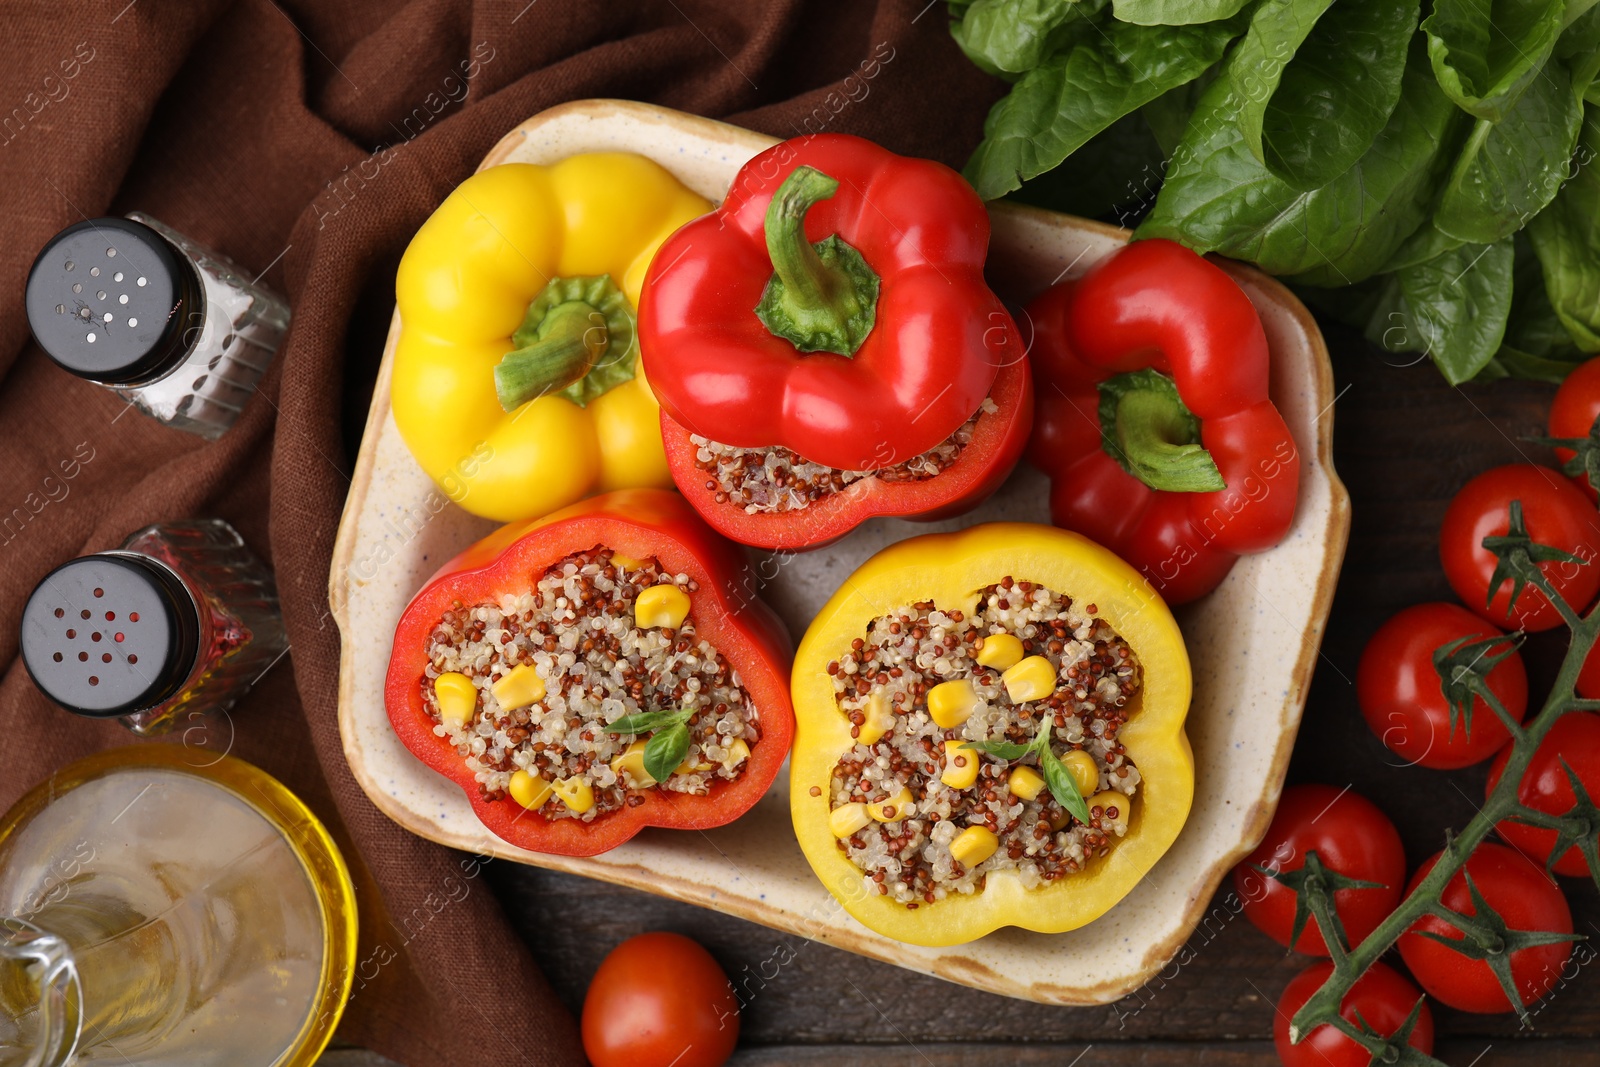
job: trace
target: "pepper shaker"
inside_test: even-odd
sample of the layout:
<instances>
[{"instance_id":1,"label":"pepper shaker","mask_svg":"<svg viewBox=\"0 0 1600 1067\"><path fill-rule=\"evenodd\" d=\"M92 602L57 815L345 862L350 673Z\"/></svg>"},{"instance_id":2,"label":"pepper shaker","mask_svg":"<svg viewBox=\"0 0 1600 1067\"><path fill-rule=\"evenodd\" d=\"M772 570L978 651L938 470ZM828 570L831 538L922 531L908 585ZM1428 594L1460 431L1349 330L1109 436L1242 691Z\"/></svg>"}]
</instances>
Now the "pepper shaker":
<instances>
[{"instance_id":1,"label":"pepper shaker","mask_svg":"<svg viewBox=\"0 0 1600 1067\"><path fill-rule=\"evenodd\" d=\"M153 525L132 535L119 550L79 557L55 569L37 585L23 611L20 648L25 667L40 690L68 712L95 718L118 718L134 733L145 736L165 733L198 714L230 708L288 648L273 577L230 525L217 519Z\"/></svg>"},{"instance_id":2,"label":"pepper shaker","mask_svg":"<svg viewBox=\"0 0 1600 1067\"><path fill-rule=\"evenodd\" d=\"M52 360L69 372L112 389L131 404L168 425L215 440L233 424L288 330L289 308L279 296L245 276L237 265L144 214L134 213L124 218L106 217L83 221L60 231L39 254L30 271L26 291L27 314L34 337Z\"/></svg>"}]
</instances>

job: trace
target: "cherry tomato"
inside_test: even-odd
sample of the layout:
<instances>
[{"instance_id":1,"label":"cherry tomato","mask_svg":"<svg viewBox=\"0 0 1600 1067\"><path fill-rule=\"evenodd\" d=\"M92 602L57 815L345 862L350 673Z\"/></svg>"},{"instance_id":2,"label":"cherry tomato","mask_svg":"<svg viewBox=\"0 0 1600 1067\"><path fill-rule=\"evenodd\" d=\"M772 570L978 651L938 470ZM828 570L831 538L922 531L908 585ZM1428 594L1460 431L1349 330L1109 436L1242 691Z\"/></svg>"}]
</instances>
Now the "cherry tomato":
<instances>
[{"instance_id":1,"label":"cherry tomato","mask_svg":"<svg viewBox=\"0 0 1600 1067\"><path fill-rule=\"evenodd\" d=\"M723 970L702 946L683 935L653 931L625 940L603 960L589 987L582 1010L582 1042L593 1067L719 1067L733 1054L739 1031L739 1003Z\"/></svg>"},{"instance_id":2,"label":"cherry tomato","mask_svg":"<svg viewBox=\"0 0 1600 1067\"><path fill-rule=\"evenodd\" d=\"M1437 602L1415 605L1399 612L1376 631L1364 649L1356 674L1357 699L1367 724L1384 745L1409 764L1438 769L1466 767L1489 758L1511 738L1497 715L1479 697L1473 700L1470 730L1459 716L1452 732L1449 705L1433 662L1434 650L1462 638L1473 640L1499 635L1501 631L1458 605ZM1521 655L1513 650L1488 676L1489 687L1509 713L1520 722L1527 712L1527 678ZM1490 656L1505 650L1503 646L1490 646Z\"/></svg>"},{"instance_id":3,"label":"cherry tomato","mask_svg":"<svg viewBox=\"0 0 1600 1067\"><path fill-rule=\"evenodd\" d=\"M1457 494L1447 509L1440 535L1440 551L1447 579L1465 605L1488 621L1534 632L1553 628L1562 622L1558 609L1532 584L1525 587L1512 610L1510 581L1503 584L1486 607L1489 580L1498 562L1495 555L1481 545L1484 537L1503 535L1509 530L1509 502L1520 499L1527 532L1535 542L1573 553L1589 564L1549 561L1539 564L1550 583L1580 613L1600 590L1600 566L1593 562L1600 556L1600 516L1591 502L1559 471L1533 464L1513 464L1494 468L1470 480Z\"/></svg>"},{"instance_id":4,"label":"cherry tomato","mask_svg":"<svg viewBox=\"0 0 1600 1067\"><path fill-rule=\"evenodd\" d=\"M1548 422L1549 436L1557 438L1584 438L1588 436L1595 421L1600 415L1600 358L1594 358L1582 364L1571 372L1564 380L1552 403ZM1584 474L1571 479L1593 500L1600 498ZM1571 449L1557 448L1555 452L1559 463L1564 464L1575 455Z\"/></svg>"},{"instance_id":5,"label":"cherry tomato","mask_svg":"<svg viewBox=\"0 0 1600 1067\"><path fill-rule=\"evenodd\" d=\"M1542 869L1511 848L1484 842L1471 854L1465 867L1482 896L1512 930L1573 932L1569 905L1556 884ZM1432 931L1452 940L1462 940L1462 933L1439 917L1425 915L1397 940L1403 961L1428 994L1453 1008L1476 1013L1496 1013L1514 1010L1486 961L1473 959L1448 946L1420 935L1419 931ZM1524 1005L1532 1003L1554 986L1571 953L1572 944L1565 942L1519 949L1510 956L1512 978ZM1441 893L1442 904L1468 917L1477 913L1462 872L1458 872ZM1421 864L1407 889L1408 895L1440 859L1438 853Z\"/></svg>"},{"instance_id":6,"label":"cherry tomato","mask_svg":"<svg viewBox=\"0 0 1600 1067\"><path fill-rule=\"evenodd\" d=\"M1600 797L1600 714L1572 711L1556 721L1536 751L1518 786L1519 801L1525 806L1554 815L1563 815L1572 809L1576 799L1561 761L1569 765L1591 797ZM1540 862L1546 862L1556 841L1556 832L1507 820L1497 824L1497 832L1517 850ZM1589 869L1578 847L1569 847L1553 867L1557 874L1586 877ZM1512 753L1509 745L1497 757L1491 767L1486 792L1493 792Z\"/></svg>"},{"instance_id":7,"label":"cherry tomato","mask_svg":"<svg viewBox=\"0 0 1600 1067\"><path fill-rule=\"evenodd\" d=\"M1233 871L1234 888L1244 902L1244 914L1254 925L1281 944L1309 955L1329 955L1315 918L1308 919L1296 943L1290 947L1297 893L1290 887L1256 870L1255 865L1288 873L1303 868L1307 851L1314 850L1325 868L1350 878L1378 883L1385 888L1341 889L1334 893L1335 910L1351 944L1358 943L1390 914L1399 901L1406 870L1402 843L1393 824L1373 803L1352 792L1324 785L1298 785L1285 790L1263 842Z\"/></svg>"},{"instance_id":8,"label":"cherry tomato","mask_svg":"<svg viewBox=\"0 0 1600 1067\"><path fill-rule=\"evenodd\" d=\"M1334 971L1331 961L1316 962L1289 982L1278 1002L1274 1025L1274 1044L1283 1067L1368 1067L1373 1058L1362 1046L1327 1023L1315 1028L1296 1045L1289 1042L1289 1021ZM1358 1018L1382 1035L1390 1038L1400 1029L1423 994L1399 972L1379 961L1354 983L1341 1002L1340 1016L1358 1026ZM1431 1010L1424 1002L1407 1044L1426 1055L1432 1055L1434 1034Z\"/></svg>"}]
</instances>

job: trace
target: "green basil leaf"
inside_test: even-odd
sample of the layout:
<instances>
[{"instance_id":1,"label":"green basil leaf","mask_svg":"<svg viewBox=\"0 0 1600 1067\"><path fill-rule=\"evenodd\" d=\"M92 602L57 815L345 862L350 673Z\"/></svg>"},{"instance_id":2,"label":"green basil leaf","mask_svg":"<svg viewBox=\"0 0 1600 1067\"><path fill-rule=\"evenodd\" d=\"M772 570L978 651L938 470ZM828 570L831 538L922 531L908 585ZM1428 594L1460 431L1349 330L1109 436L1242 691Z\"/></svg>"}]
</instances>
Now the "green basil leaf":
<instances>
[{"instance_id":1,"label":"green basil leaf","mask_svg":"<svg viewBox=\"0 0 1600 1067\"><path fill-rule=\"evenodd\" d=\"M1514 253L1511 238L1489 245L1464 245L1392 275L1389 298L1369 324L1368 337L1390 351L1421 351L1428 355L1452 385L1475 378L1501 347L1512 299Z\"/></svg>"},{"instance_id":2,"label":"green basil leaf","mask_svg":"<svg viewBox=\"0 0 1600 1067\"><path fill-rule=\"evenodd\" d=\"M1174 158L1150 216L1139 226L1138 237L1171 237L1201 252L1216 252L1256 263L1271 274L1294 275L1296 283L1326 286L1348 285L1375 274L1428 215L1460 114L1434 83L1422 50L1414 46L1402 84L1401 99L1371 147L1354 166L1325 186L1309 192L1293 189L1253 157L1233 116L1239 107L1230 77L1220 78L1206 91Z\"/></svg>"},{"instance_id":3,"label":"green basil leaf","mask_svg":"<svg viewBox=\"0 0 1600 1067\"><path fill-rule=\"evenodd\" d=\"M637 735L651 732L675 724L685 723L692 715L692 711L688 709L681 710L661 710L641 712L622 717L605 727L609 733Z\"/></svg>"},{"instance_id":4,"label":"green basil leaf","mask_svg":"<svg viewBox=\"0 0 1600 1067\"><path fill-rule=\"evenodd\" d=\"M657 782L664 782L671 776L687 755L691 741L689 728L681 721L653 733L645 747L642 761L646 772Z\"/></svg>"},{"instance_id":5,"label":"green basil leaf","mask_svg":"<svg viewBox=\"0 0 1600 1067\"><path fill-rule=\"evenodd\" d=\"M960 748L965 749L975 749L1004 760L1014 760L1022 758L1032 750L1033 746L1026 744L1019 744L998 740L991 739L964 743Z\"/></svg>"},{"instance_id":6,"label":"green basil leaf","mask_svg":"<svg viewBox=\"0 0 1600 1067\"><path fill-rule=\"evenodd\" d=\"M1523 92L1501 122L1478 119L1444 187L1433 221L1440 231L1465 242L1491 244L1519 230L1552 200L1563 182L1581 126L1583 109L1580 96L1574 93L1566 65L1553 59Z\"/></svg>"},{"instance_id":7,"label":"green basil leaf","mask_svg":"<svg viewBox=\"0 0 1600 1067\"><path fill-rule=\"evenodd\" d=\"M1205 23L1230 18L1244 8L1252 0L1112 0L1115 18L1124 22L1146 26L1175 26Z\"/></svg>"},{"instance_id":8,"label":"green basil leaf","mask_svg":"<svg viewBox=\"0 0 1600 1067\"><path fill-rule=\"evenodd\" d=\"M1252 154L1282 180L1299 189L1317 189L1346 171L1367 152L1399 101L1409 42L1418 23L1418 0L1267 0L1253 12L1249 30L1228 60L1228 71L1240 106L1238 121Z\"/></svg>"},{"instance_id":9,"label":"green basil leaf","mask_svg":"<svg viewBox=\"0 0 1600 1067\"><path fill-rule=\"evenodd\" d=\"M1451 100L1472 115L1497 123L1506 117L1525 89L1539 76L1565 24L1566 0L1434 0L1432 13L1421 23L1427 38L1430 61L1440 86Z\"/></svg>"},{"instance_id":10,"label":"green basil leaf","mask_svg":"<svg viewBox=\"0 0 1600 1067\"><path fill-rule=\"evenodd\" d=\"M1080 822L1086 825L1090 822L1091 815L1087 804L1070 773L1046 744L1040 751L1040 766L1048 788L1056 801Z\"/></svg>"},{"instance_id":11,"label":"green basil leaf","mask_svg":"<svg viewBox=\"0 0 1600 1067\"><path fill-rule=\"evenodd\" d=\"M1237 20L1186 27L1143 27L1115 21L1078 35L1069 49L1053 56L1022 77L986 117L983 139L963 172L983 199L993 199L1016 190L1022 182L1052 169L1110 124L1174 87L1190 81L1216 62L1239 27Z\"/></svg>"},{"instance_id":12,"label":"green basil leaf","mask_svg":"<svg viewBox=\"0 0 1600 1067\"><path fill-rule=\"evenodd\" d=\"M1556 315L1578 348L1586 352L1600 352L1600 159L1600 106L1589 104L1586 112L1572 173L1550 205L1530 222L1526 231L1541 265L1544 287Z\"/></svg>"},{"instance_id":13,"label":"green basil leaf","mask_svg":"<svg viewBox=\"0 0 1600 1067\"><path fill-rule=\"evenodd\" d=\"M951 25L951 33L965 54L982 68L1005 73L1022 74L1034 68L1065 41L1073 23L1096 15L1107 0L974 0L961 20Z\"/></svg>"}]
</instances>

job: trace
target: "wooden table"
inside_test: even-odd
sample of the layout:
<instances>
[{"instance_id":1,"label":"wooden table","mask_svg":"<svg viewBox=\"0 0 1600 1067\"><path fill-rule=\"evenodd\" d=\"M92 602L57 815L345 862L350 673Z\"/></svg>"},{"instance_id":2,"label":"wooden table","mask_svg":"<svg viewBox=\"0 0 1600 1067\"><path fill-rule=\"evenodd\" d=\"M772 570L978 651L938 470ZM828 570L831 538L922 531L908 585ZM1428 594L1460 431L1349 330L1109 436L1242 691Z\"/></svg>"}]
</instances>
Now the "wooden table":
<instances>
[{"instance_id":1,"label":"wooden table","mask_svg":"<svg viewBox=\"0 0 1600 1067\"><path fill-rule=\"evenodd\" d=\"M575 1010L603 954L629 935L652 929L682 931L705 944L749 997L736 1064L848 1067L905 1063L939 1067L1000 1062L1108 1067L1206 1064L1228 1067L1277 1064L1270 1039L1276 997L1308 960L1288 954L1225 906L1226 886L1190 944L1193 960L1116 1004L1097 1008L1053 1008L976 992L690 906L618 887L499 862L486 875L567 1004ZM1436 534L1449 498L1469 478L1492 465L1523 460L1550 462L1549 452L1522 439L1542 432L1552 386L1504 381L1454 390L1426 363L1400 367L1348 331L1327 326L1339 394L1336 410L1336 464L1355 501L1349 550L1289 780L1348 785L1380 804L1399 824L1412 866L1441 846L1444 827L1464 825L1483 795L1484 768L1453 772L1393 768L1358 715L1352 679L1367 635L1395 610L1423 600L1452 598L1437 561ZM1544 1001L1529 1032L1512 1016L1473 1016L1434 1006L1441 1038L1437 1054L1458 1067L1524 1064L1558 1067L1600 1064L1600 966L1583 966L1573 981ZM1564 879L1579 931L1600 937L1600 902L1592 885ZM1532 640L1527 652L1535 697L1543 696L1565 637ZM334 1053L327 1062L351 1067L372 1062L355 1053ZM792 955L792 962L778 969L769 961ZM1577 960L1600 955L1580 945Z\"/></svg>"}]
</instances>

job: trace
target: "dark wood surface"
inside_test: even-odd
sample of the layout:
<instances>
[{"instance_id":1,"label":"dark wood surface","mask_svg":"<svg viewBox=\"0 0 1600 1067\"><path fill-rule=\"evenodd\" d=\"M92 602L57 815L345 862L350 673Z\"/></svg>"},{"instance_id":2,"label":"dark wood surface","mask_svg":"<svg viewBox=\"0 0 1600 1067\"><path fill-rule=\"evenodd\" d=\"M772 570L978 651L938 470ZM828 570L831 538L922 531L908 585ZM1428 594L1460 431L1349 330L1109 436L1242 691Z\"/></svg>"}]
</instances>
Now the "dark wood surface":
<instances>
[{"instance_id":1,"label":"dark wood surface","mask_svg":"<svg viewBox=\"0 0 1600 1067\"><path fill-rule=\"evenodd\" d=\"M738 1064L1033 1063L1112 1065L1200 1063L1232 1066L1276 1063L1270 1042L1275 998L1307 961L1285 953L1241 918L1204 926L1191 941L1193 961L1117 1004L1095 1008L1051 1008L972 991L711 912L625 889L527 867L495 862L486 875L566 1002L575 1010L604 953L631 934L653 929L679 930L705 943L748 997ZM1289 778L1351 786L1383 806L1400 827L1412 866L1440 847L1444 829L1469 820L1483 790L1483 768L1447 773L1395 766L1358 717L1353 681L1364 640L1389 614L1410 603L1452 597L1437 561L1435 538L1446 504L1463 482L1490 465L1527 459L1549 463L1549 453L1521 439L1540 432L1553 387L1512 381L1453 389L1428 365L1396 366L1346 330L1327 327L1339 393L1335 411L1335 462L1354 499L1354 520L1347 558ZM1600 1064L1600 967L1586 966L1542 1005L1531 1032L1510 1016L1483 1017L1437 1009L1443 1056L1453 1064ZM1579 930L1600 937L1600 905L1592 885L1566 880ZM1535 696L1542 696L1565 639L1531 641L1529 656ZM793 955L777 973L762 962ZM1219 894L1217 915L1230 915Z\"/></svg>"}]
</instances>

